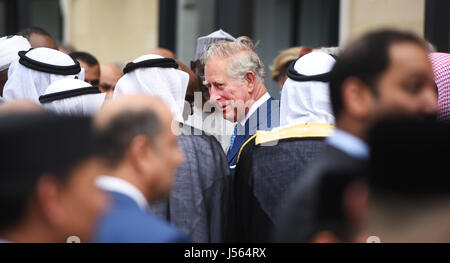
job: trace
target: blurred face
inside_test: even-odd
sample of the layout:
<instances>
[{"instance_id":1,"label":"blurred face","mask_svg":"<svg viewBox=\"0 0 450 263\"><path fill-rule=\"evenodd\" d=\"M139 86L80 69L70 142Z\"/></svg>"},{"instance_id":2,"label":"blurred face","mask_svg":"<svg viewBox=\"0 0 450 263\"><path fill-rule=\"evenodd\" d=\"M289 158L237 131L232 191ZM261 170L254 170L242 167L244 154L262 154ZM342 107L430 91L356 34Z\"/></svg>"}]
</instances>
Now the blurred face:
<instances>
[{"instance_id":1,"label":"blurred face","mask_svg":"<svg viewBox=\"0 0 450 263\"><path fill-rule=\"evenodd\" d=\"M90 159L75 167L70 173L68 181L60 186L58 196L59 212L60 232L65 234L69 236L78 236L82 242L87 242L91 241L93 231L98 218L105 209L107 205L107 199L103 192L95 186L95 180L101 169L97 160Z\"/></svg>"},{"instance_id":2,"label":"blurred face","mask_svg":"<svg viewBox=\"0 0 450 263\"><path fill-rule=\"evenodd\" d=\"M210 92L210 101L214 103L219 111L222 112L223 118L233 122L239 121L243 119L248 110L246 104L251 98L249 91L249 87L246 81L241 82L235 79L228 74L227 66L228 58L210 58L205 65L205 80L204 84L207 86Z\"/></svg>"},{"instance_id":3,"label":"blurred face","mask_svg":"<svg viewBox=\"0 0 450 263\"><path fill-rule=\"evenodd\" d=\"M77 61L80 63L81 67L85 69L85 81L93 86L98 87L100 82L100 66L97 64L93 66L90 66L84 62L80 60Z\"/></svg>"},{"instance_id":4,"label":"blurred face","mask_svg":"<svg viewBox=\"0 0 450 263\"><path fill-rule=\"evenodd\" d=\"M177 169L184 161L184 156L182 151L178 144L178 140L176 135L172 131L171 124L172 126L172 114L167 110L163 119L165 128L157 138L155 145L153 145L151 150L153 154L151 154L152 180L152 190L150 191L154 199L158 199L167 196L171 187L172 186Z\"/></svg>"},{"instance_id":5,"label":"blurred face","mask_svg":"<svg viewBox=\"0 0 450 263\"><path fill-rule=\"evenodd\" d=\"M194 92L198 91L202 92L203 103L209 101L210 97L209 91L208 89L203 83L205 73L204 72L204 66L199 59L195 61L191 61L191 67L192 73L193 71L196 76L197 80L196 80L198 87ZM192 92L192 96L194 95Z\"/></svg>"},{"instance_id":6,"label":"blurred face","mask_svg":"<svg viewBox=\"0 0 450 263\"><path fill-rule=\"evenodd\" d=\"M432 114L436 114L438 110L437 90L434 83L434 77L431 65L428 58L426 50L415 44L406 42L395 44L390 48L390 65L387 71L379 78L376 110L376 114L402 114L418 116Z\"/></svg>"},{"instance_id":7,"label":"blurred face","mask_svg":"<svg viewBox=\"0 0 450 263\"><path fill-rule=\"evenodd\" d=\"M99 87L101 91L110 94L112 94L118 81L123 75L122 71L117 66L110 64L101 64L100 67L100 82Z\"/></svg>"}]
</instances>

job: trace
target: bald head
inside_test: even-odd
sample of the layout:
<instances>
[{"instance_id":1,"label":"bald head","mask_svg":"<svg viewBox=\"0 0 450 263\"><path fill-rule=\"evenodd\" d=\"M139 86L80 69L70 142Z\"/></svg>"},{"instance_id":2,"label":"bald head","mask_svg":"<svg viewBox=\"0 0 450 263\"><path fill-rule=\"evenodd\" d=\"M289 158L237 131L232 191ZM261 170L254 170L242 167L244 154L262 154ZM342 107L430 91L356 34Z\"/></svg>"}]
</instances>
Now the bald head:
<instances>
[{"instance_id":1,"label":"bald head","mask_svg":"<svg viewBox=\"0 0 450 263\"><path fill-rule=\"evenodd\" d=\"M175 59L175 54L171 51L167 49L163 48L155 48L150 51L149 54L152 54L161 56L165 58L171 58Z\"/></svg>"},{"instance_id":2,"label":"bald head","mask_svg":"<svg viewBox=\"0 0 450 263\"><path fill-rule=\"evenodd\" d=\"M162 100L157 98L146 95L123 95L108 101L106 101L100 111L96 114L95 119L95 124L101 127L107 125L118 116L126 112L131 112L150 111L155 112L158 117L162 121L170 123L173 119L172 114L169 109Z\"/></svg>"},{"instance_id":3,"label":"bald head","mask_svg":"<svg viewBox=\"0 0 450 263\"><path fill-rule=\"evenodd\" d=\"M157 98L144 95L139 95L125 96L126 95L108 100L94 118L94 122L95 128L99 136L99 145L103 150L106 161L113 167L122 161L126 152L134 137L141 135L145 135L151 142L155 142L162 132L170 129L171 123L173 119L172 114L165 104Z\"/></svg>"},{"instance_id":4,"label":"bald head","mask_svg":"<svg viewBox=\"0 0 450 263\"><path fill-rule=\"evenodd\" d=\"M43 112L45 111L43 107L31 101L27 100L15 100L13 101L7 102L0 104L0 114L6 114L25 113L34 113Z\"/></svg>"},{"instance_id":5,"label":"bald head","mask_svg":"<svg viewBox=\"0 0 450 263\"><path fill-rule=\"evenodd\" d=\"M34 33L30 35L29 39L30 45L31 43L32 48L45 47L57 50L57 46L54 40L48 35L46 35Z\"/></svg>"},{"instance_id":6,"label":"bald head","mask_svg":"<svg viewBox=\"0 0 450 263\"><path fill-rule=\"evenodd\" d=\"M45 47L52 49L58 49L55 41L47 31L42 28L33 26L31 27L26 28L19 32L17 34L24 37L28 39L32 48Z\"/></svg>"},{"instance_id":7,"label":"bald head","mask_svg":"<svg viewBox=\"0 0 450 263\"><path fill-rule=\"evenodd\" d=\"M123 73L121 69L116 65L111 63L101 63L100 66L100 82L99 87L102 92L113 92L118 81L123 75Z\"/></svg>"},{"instance_id":8,"label":"bald head","mask_svg":"<svg viewBox=\"0 0 450 263\"><path fill-rule=\"evenodd\" d=\"M177 143L177 137L172 131L173 116L168 107L159 99L145 95L137 96L124 96L111 99L98 113L95 119L95 127L98 140L98 145L101 155L110 169L113 176L118 176L134 184L146 197L149 202L167 195L172 184L177 167L183 162L183 154Z\"/></svg>"}]
</instances>

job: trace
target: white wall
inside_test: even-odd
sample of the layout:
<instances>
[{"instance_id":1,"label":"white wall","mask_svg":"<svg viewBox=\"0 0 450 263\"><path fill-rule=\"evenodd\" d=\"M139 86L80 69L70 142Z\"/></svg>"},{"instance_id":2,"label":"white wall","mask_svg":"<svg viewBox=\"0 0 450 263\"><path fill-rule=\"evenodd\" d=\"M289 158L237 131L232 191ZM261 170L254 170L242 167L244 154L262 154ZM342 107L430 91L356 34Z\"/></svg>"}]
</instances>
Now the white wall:
<instances>
[{"instance_id":1,"label":"white wall","mask_svg":"<svg viewBox=\"0 0 450 263\"><path fill-rule=\"evenodd\" d=\"M348 40L356 37L369 30L385 27L391 27L414 32L420 36L424 36L425 10L425 0L341 0L340 15L340 45L348 41Z\"/></svg>"}]
</instances>

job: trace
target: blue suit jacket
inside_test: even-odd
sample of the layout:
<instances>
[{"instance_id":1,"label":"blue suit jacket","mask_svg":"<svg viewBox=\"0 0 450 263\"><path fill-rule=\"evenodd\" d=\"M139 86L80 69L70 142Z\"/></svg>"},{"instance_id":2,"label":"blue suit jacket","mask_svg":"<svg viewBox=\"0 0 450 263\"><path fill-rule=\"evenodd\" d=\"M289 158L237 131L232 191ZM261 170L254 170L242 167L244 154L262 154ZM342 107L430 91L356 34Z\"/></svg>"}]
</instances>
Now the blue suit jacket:
<instances>
[{"instance_id":1,"label":"blue suit jacket","mask_svg":"<svg viewBox=\"0 0 450 263\"><path fill-rule=\"evenodd\" d=\"M273 98L269 98L266 102L261 105L248 119L245 124L245 127L238 127L238 134L235 139L233 144L230 148L227 153L227 160L229 164L232 176L234 179L235 172L235 168L237 161L238 155L242 146L251 136L255 134L257 130L269 130L279 126L279 101L275 101Z\"/></svg>"},{"instance_id":2,"label":"blue suit jacket","mask_svg":"<svg viewBox=\"0 0 450 263\"><path fill-rule=\"evenodd\" d=\"M111 195L113 203L111 208L102 217L99 223L96 233L95 242L106 243L168 243L189 242L189 240L175 228L164 221L158 218L149 212L143 211L136 203L136 202L126 195L115 192L107 192Z\"/></svg>"}]
</instances>

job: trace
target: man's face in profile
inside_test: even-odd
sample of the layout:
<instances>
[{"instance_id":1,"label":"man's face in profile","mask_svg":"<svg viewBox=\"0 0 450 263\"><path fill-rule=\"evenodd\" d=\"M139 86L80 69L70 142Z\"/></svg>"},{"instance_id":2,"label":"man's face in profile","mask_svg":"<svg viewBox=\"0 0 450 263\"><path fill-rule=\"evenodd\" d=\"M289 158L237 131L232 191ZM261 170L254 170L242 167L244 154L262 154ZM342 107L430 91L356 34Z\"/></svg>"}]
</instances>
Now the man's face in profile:
<instances>
[{"instance_id":1,"label":"man's face in profile","mask_svg":"<svg viewBox=\"0 0 450 263\"><path fill-rule=\"evenodd\" d=\"M112 96L113 93L116 85L118 81L123 75L123 74L119 67L113 64L106 64L102 63L100 66L100 80L99 87L102 93L103 92L108 93L109 96Z\"/></svg>"},{"instance_id":2,"label":"man's face in profile","mask_svg":"<svg viewBox=\"0 0 450 263\"><path fill-rule=\"evenodd\" d=\"M157 199L167 196L172 186L177 169L185 160L183 152L178 143L178 138L175 134L173 129L178 126L174 126L172 114L168 109L165 109L159 113L163 127L163 131L158 136L157 142L153 145L151 150L154 154L151 155L151 160L148 161L152 163L152 171L154 179L152 185L152 193L155 197Z\"/></svg>"},{"instance_id":3,"label":"man's face in profile","mask_svg":"<svg viewBox=\"0 0 450 263\"><path fill-rule=\"evenodd\" d=\"M192 93L192 102L193 100L193 92L196 92L201 91L203 100L205 102L209 100L209 92L207 87L203 84L204 78L204 66L200 60L195 60L197 61L191 61L191 69L197 77L198 86L198 90L194 90Z\"/></svg>"},{"instance_id":4,"label":"man's face in profile","mask_svg":"<svg viewBox=\"0 0 450 263\"><path fill-rule=\"evenodd\" d=\"M97 87L99 86L100 78L100 68L99 64L98 64L91 66L84 62L85 61L78 60L78 63L79 61L81 67L85 69L85 81L93 86Z\"/></svg>"},{"instance_id":5,"label":"man's face in profile","mask_svg":"<svg viewBox=\"0 0 450 263\"><path fill-rule=\"evenodd\" d=\"M205 79L204 84L208 87L210 94L210 101L214 103L218 111L222 113L224 119L234 122L241 121L245 116L249 109L248 104L251 100L249 82L245 80L240 80L235 78L228 73L228 62L230 58L221 58L216 57L209 59L205 66Z\"/></svg>"},{"instance_id":6,"label":"man's face in profile","mask_svg":"<svg viewBox=\"0 0 450 263\"><path fill-rule=\"evenodd\" d=\"M377 101L376 110L376 115L393 114L410 115L419 116L436 114L438 110L437 90L434 83L434 76L430 62L425 49L416 44L407 42L393 44L389 50L389 68L378 78L378 93L376 96Z\"/></svg>"},{"instance_id":7,"label":"man's face in profile","mask_svg":"<svg viewBox=\"0 0 450 263\"><path fill-rule=\"evenodd\" d=\"M62 216L59 220L62 233L66 233L70 235L77 236L81 239L81 242L88 242L92 240L95 229L95 225L101 214L107 207L108 201L104 192L95 186L95 180L100 173L101 167L97 159L93 158L84 161L77 165L71 170L67 181L59 186L59 194L58 196L60 208L63 211Z\"/></svg>"}]
</instances>

